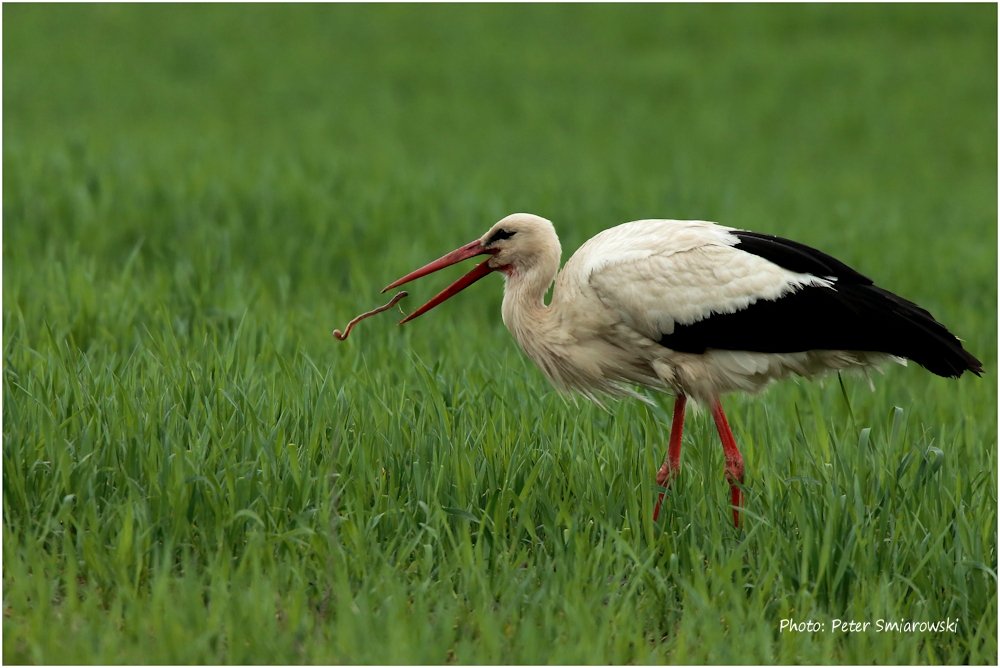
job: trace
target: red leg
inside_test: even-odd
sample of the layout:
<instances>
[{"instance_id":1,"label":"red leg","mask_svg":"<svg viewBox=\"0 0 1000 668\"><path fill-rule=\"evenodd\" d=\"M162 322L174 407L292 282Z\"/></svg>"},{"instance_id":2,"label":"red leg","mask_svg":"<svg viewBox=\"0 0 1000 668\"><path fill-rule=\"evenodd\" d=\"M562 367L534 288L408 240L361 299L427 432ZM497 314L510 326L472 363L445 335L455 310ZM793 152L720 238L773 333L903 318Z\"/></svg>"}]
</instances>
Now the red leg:
<instances>
[{"instance_id":1,"label":"red leg","mask_svg":"<svg viewBox=\"0 0 1000 668\"><path fill-rule=\"evenodd\" d=\"M717 397L712 404L712 412L723 446L726 459L726 475L731 487L731 495L733 508L734 525L739 526L739 514L737 509L742 506L742 492L737 483L742 483L744 470L742 455L739 451L720 402Z\"/></svg>"},{"instance_id":2,"label":"red leg","mask_svg":"<svg viewBox=\"0 0 1000 668\"><path fill-rule=\"evenodd\" d=\"M667 457L657 475L656 481L658 486L667 486L679 470L680 450L686 403L686 395L678 394L675 400L673 416ZM660 493L654 509L653 521L657 521L660 508L664 495Z\"/></svg>"}]
</instances>

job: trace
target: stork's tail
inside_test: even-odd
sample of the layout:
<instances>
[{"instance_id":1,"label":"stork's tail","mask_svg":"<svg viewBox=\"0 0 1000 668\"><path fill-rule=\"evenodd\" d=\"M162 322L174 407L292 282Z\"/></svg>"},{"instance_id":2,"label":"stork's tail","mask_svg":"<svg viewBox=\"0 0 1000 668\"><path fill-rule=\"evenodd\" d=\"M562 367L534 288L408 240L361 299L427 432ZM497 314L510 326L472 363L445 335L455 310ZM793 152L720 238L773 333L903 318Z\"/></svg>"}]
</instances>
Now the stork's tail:
<instances>
[{"instance_id":1,"label":"stork's tail","mask_svg":"<svg viewBox=\"0 0 1000 668\"><path fill-rule=\"evenodd\" d=\"M945 377L959 377L967 370L980 377L983 370L982 363L974 356L964 349L961 341L927 311L914 303L873 285L863 287L886 311L882 314L887 321L886 331L892 339L885 341L885 352L911 359L937 375Z\"/></svg>"}]
</instances>

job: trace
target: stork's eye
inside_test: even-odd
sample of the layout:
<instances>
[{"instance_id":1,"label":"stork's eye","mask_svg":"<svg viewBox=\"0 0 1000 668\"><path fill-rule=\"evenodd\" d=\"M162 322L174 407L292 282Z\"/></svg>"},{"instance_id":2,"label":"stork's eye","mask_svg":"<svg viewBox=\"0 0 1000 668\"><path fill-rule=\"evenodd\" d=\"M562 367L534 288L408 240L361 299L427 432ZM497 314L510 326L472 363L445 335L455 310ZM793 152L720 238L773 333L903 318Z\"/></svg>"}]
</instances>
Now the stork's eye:
<instances>
[{"instance_id":1,"label":"stork's eye","mask_svg":"<svg viewBox=\"0 0 1000 668\"><path fill-rule=\"evenodd\" d=\"M500 240L507 239L513 236L516 232L509 231L502 229L498 230L487 240L486 245L490 245Z\"/></svg>"}]
</instances>

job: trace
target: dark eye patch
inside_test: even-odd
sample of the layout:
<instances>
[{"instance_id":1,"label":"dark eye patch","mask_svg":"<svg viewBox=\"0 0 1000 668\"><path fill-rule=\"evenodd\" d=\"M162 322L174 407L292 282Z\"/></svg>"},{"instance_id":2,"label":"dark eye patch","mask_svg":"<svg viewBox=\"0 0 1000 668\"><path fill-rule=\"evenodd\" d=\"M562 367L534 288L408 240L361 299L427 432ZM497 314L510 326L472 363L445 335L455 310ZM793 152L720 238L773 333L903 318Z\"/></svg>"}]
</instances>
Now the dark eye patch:
<instances>
[{"instance_id":1,"label":"dark eye patch","mask_svg":"<svg viewBox=\"0 0 1000 668\"><path fill-rule=\"evenodd\" d=\"M513 236L517 232L513 232L502 229L498 230L487 240L486 245L492 244L500 240L507 239Z\"/></svg>"}]
</instances>

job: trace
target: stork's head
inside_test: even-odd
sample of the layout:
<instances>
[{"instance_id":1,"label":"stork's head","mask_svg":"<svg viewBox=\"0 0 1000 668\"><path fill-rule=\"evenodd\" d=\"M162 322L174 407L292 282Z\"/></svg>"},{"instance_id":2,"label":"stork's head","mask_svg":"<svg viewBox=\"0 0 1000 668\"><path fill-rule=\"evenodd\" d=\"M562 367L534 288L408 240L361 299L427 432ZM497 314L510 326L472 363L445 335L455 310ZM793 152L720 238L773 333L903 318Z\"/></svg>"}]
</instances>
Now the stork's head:
<instances>
[{"instance_id":1,"label":"stork's head","mask_svg":"<svg viewBox=\"0 0 1000 668\"><path fill-rule=\"evenodd\" d=\"M390 284L383 292L472 257L485 254L491 256L424 305L405 318L400 324L417 317L449 298L493 271L502 271L508 279L541 284L542 292L552 282L558 269L561 251L557 235L550 221L532 214L518 213L506 217L498 222L483 236Z\"/></svg>"},{"instance_id":2,"label":"stork's head","mask_svg":"<svg viewBox=\"0 0 1000 668\"><path fill-rule=\"evenodd\" d=\"M555 230L551 222L533 214L518 213L506 217L495 224L479 241L484 251L494 255L488 262L492 268L503 271L509 276L525 273L536 268L543 269L550 269L553 276L558 267L561 250Z\"/></svg>"}]
</instances>

